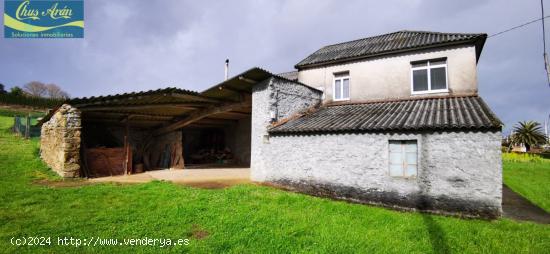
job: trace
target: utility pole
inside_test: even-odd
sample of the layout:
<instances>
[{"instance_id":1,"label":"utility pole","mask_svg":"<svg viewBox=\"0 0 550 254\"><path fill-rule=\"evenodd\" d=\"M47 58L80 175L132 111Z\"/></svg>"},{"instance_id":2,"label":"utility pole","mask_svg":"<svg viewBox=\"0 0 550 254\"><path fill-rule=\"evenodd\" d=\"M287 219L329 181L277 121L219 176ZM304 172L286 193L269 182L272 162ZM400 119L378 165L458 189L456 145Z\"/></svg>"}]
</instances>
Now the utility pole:
<instances>
[{"instance_id":1,"label":"utility pole","mask_svg":"<svg viewBox=\"0 0 550 254\"><path fill-rule=\"evenodd\" d=\"M542 20L542 26L543 46L543 52L544 62L545 66L544 66L547 76L547 80L550 87L550 68L548 62L548 58L546 50L545 28L545 22L544 9L543 0L541 0L541 4Z\"/></svg>"}]
</instances>

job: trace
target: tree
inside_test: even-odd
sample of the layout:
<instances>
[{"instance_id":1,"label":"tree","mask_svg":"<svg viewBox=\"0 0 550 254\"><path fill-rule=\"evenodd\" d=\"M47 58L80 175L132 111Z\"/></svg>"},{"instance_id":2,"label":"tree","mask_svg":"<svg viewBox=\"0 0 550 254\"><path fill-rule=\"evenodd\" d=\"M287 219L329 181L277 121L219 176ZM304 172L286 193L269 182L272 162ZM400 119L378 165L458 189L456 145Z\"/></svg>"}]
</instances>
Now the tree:
<instances>
[{"instance_id":1,"label":"tree","mask_svg":"<svg viewBox=\"0 0 550 254\"><path fill-rule=\"evenodd\" d=\"M14 96L23 96L24 94L24 90L17 86L15 86L10 89L10 94Z\"/></svg>"},{"instance_id":2,"label":"tree","mask_svg":"<svg viewBox=\"0 0 550 254\"><path fill-rule=\"evenodd\" d=\"M55 84L47 84L46 86L45 84L46 89L46 93L47 97L55 99L64 99L69 98L69 96L67 92L63 91L60 87Z\"/></svg>"},{"instance_id":3,"label":"tree","mask_svg":"<svg viewBox=\"0 0 550 254\"><path fill-rule=\"evenodd\" d=\"M536 145L543 144L547 143L547 138L543 132L540 123L533 121L525 121L523 122L519 122L514 128L514 133L512 137L513 143L518 144L524 144L526 148L526 151L529 151L531 147Z\"/></svg>"},{"instance_id":4,"label":"tree","mask_svg":"<svg viewBox=\"0 0 550 254\"><path fill-rule=\"evenodd\" d=\"M41 82L37 81L31 81L23 86L23 90L28 94L31 96L38 97L43 97L46 93L46 89L47 91L46 85Z\"/></svg>"},{"instance_id":5,"label":"tree","mask_svg":"<svg viewBox=\"0 0 550 254\"><path fill-rule=\"evenodd\" d=\"M0 84L0 94L6 94L7 93L3 84L1 82Z\"/></svg>"}]
</instances>

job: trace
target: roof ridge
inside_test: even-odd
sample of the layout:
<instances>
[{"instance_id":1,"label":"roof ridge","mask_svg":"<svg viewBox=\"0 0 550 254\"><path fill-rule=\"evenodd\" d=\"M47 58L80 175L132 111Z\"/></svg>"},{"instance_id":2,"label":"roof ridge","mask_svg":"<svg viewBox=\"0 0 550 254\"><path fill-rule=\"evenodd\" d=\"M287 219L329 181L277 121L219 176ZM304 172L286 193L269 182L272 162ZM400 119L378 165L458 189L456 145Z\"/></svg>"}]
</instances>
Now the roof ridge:
<instances>
[{"instance_id":1,"label":"roof ridge","mask_svg":"<svg viewBox=\"0 0 550 254\"><path fill-rule=\"evenodd\" d=\"M404 29L406 30L401 30L398 32L411 32L424 33L441 34L452 34L469 35L482 35L487 33L473 33L455 32L444 32L436 31L418 30L408 30Z\"/></svg>"},{"instance_id":2,"label":"roof ridge","mask_svg":"<svg viewBox=\"0 0 550 254\"><path fill-rule=\"evenodd\" d=\"M368 39L380 37L398 33L402 32L405 30L401 30L399 31L391 32L389 33L376 35L374 36L366 37L355 39L348 41L331 44L323 46L322 48L318 50L318 51L324 48L326 48L332 46L340 45L363 40Z\"/></svg>"},{"instance_id":3,"label":"roof ridge","mask_svg":"<svg viewBox=\"0 0 550 254\"><path fill-rule=\"evenodd\" d=\"M322 47L306 57L296 64L294 68L299 69L337 62L366 58L378 55L395 53L396 52L411 51L415 49L470 43L475 43L479 50L475 52L478 59L486 37L487 33L464 33L446 32L413 30L400 30L394 32L367 37L360 38L353 40L331 44Z\"/></svg>"},{"instance_id":4,"label":"roof ridge","mask_svg":"<svg viewBox=\"0 0 550 254\"><path fill-rule=\"evenodd\" d=\"M400 30L393 32L367 37L366 37L355 39L348 41L331 44L324 46L320 49L318 50L332 46L338 46L336 45L346 44L350 43L367 39L372 39L384 36L387 36L398 33L420 33L439 34L443 34L450 35L454 34L463 35L475 35L479 36L487 33L473 33L451 32L430 31L424 30L411 30L403 29L405 30Z\"/></svg>"}]
</instances>

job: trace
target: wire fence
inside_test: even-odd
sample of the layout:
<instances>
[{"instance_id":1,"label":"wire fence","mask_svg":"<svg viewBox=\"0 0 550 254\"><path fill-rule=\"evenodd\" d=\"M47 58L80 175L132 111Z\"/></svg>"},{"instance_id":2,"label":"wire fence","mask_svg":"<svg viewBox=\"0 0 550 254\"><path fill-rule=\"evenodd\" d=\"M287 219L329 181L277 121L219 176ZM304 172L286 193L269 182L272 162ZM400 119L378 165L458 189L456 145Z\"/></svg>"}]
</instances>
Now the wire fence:
<instances>
[{"instance_id":1,"label":"wire fence","mask_svg":"<svg viewBox=\"0 0 550 254\"><path fill-rule=\"evenodd\" d=\"M41 133L41 127L39 126L33 126L37 121L37 117L25 116L14 116L14 124L12 128L13 132L26 138L36 137L40 137Z\"/></svg>"}]
</instances>

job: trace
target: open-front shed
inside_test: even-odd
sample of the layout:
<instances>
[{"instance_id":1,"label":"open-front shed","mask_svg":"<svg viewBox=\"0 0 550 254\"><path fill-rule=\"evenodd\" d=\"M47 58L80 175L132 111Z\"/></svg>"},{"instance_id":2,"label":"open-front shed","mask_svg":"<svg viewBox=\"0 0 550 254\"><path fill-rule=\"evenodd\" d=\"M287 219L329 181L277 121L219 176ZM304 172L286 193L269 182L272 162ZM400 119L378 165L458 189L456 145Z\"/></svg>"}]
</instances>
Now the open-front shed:
<instances>
[{"instance_id":1,"label":"open-front shed","mask_svg":"<svg viewBox=\"0 0 550 254\"><path fill-rule=\"evenodd\" d=\"M249 167L251 152L251 128L252 88L255 84L273 75L259 68L253 68L200 93L176 88L169 88L147 91L95 97L71 99L49 113L40 123L42 127L41 155L45 162L61 175L67 177L85 176L90 177L118 175L157 169L211 166L239 166Z\"/></svg>"}]
</instances>

